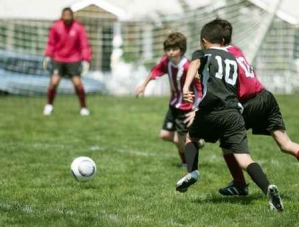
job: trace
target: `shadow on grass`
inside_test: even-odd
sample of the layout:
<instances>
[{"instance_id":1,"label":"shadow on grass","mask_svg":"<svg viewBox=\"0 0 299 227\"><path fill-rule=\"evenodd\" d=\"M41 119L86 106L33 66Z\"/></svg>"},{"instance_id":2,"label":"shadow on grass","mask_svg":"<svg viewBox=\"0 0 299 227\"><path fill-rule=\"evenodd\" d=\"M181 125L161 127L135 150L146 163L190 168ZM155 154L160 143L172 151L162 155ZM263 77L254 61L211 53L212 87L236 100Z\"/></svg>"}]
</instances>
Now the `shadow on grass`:
<instances>
[{"instance_id":1,"label":"shadow on grass","mask_svg":"<svg viewBox=\"0 0 299 227\"><path fill-rule=\"evenodd\" d=\"M253 193L247 196L232 196L226 197L219 195L213 194L202 196L198 198L192 200L192 203L201 203L199 204L212 203L218 204L229 203L234 204L247 205L251 203L252 201L257 200L267 199L268 198L261 193ZM281 195L283 201L290 200L290 197L283 195Z\"/></svg>"},{"instance_id":2,"label":"shadow on grass","mask_svg":"<svg viewBox=\"0 0 299 227\"><path fill-rule=\"evenodd\" d=\"M199 204L208 203L212 203L219 204L224 203L241 204L246 205L251 203L252 201L260 199L264 199L262 195L257 193L258 194L252 194L248 196L229 197L225 197L218 195L210 195L203 197L197 198L191 201L194 203L201 203Z\"/></svg>"}]
</instances>

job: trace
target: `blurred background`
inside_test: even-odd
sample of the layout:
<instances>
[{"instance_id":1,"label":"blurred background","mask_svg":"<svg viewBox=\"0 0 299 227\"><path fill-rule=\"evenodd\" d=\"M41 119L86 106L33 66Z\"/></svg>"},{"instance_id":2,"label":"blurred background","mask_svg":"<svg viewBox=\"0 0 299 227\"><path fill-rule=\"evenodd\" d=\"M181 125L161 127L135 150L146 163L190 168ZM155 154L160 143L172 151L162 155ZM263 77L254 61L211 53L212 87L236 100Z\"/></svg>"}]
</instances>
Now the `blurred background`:
<instances>
[{"instance_id":1,"label":"blurred background","mask_svg":"<svg viewBox=\"0 0 299 227\"><path fill-rule=\"evenodd\" d=\"M62 8L70 6L74 11L76 19L83 23L87 31L93 54L90 73L82 79L87 93L96 93L112 95L132 95L136 86L146 77L152 67L163 54L163 41L170 32L179 31L186 35L188 40L188 49L186 55L189 59L193 51L199 47L199 40L201 28L205 23L218 17L228 20L234 25L233 44L241 48L256 71L260 79L271 92L282 94L299 92L299 80L298 76L299 66L299 13L296 0L153 0L147 1L139 0L13 0L0 0L0 94L33 95L42 95L46 94L49 78L48 72L44 71L42 65L44 51L48 36L49 28L54 21L60 18ZM150 83L146 91L146 95L166 95L170 92L167 77ZM59 88L59 94L73 94L74 90L70 81L64 79Z\"/></svg>"}]
</instances>

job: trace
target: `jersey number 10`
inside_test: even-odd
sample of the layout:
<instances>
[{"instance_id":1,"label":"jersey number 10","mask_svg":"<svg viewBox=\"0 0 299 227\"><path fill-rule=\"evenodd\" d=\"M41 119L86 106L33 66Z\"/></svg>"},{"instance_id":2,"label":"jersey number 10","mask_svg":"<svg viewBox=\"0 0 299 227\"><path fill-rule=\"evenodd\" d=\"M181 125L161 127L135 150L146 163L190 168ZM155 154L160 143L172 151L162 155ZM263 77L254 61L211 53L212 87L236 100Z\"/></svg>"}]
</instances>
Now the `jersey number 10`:
<instances>
[{"instance_id":1,"label":"jersey number 10","mask_svg":"<svg viewBox=\"0 0 299 227\"><path fill-rule=\"evenodd\" d=\"M217 78L222 79L224 75L225 76L224 78L226 83L227 83L234 86L235 85L237 80L238 74L237 70L238 70L237 62L233 60L225 59L224 61L225 65L223 70L223 63L222 65L223 60L222 60L221 56L215 56L216 61L217 59L218 67L218 71L215 76ZM233 69L232 71L230 70Z\"/></svg>"}]
</instances>

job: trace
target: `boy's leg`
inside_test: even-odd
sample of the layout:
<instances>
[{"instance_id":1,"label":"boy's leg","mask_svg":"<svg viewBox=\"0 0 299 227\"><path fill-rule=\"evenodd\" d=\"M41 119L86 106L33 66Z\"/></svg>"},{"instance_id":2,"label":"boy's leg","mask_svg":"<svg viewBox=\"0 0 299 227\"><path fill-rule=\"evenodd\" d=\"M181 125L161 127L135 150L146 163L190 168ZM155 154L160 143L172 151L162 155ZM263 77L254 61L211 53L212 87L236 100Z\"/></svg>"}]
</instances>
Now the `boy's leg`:
<instances>
[{"instance_id":1,"label":"boy's leg","mask_svg":"<svg viewBox=\"0 0 299 227\"><path fill-rule=\"evenodd\" d=\"M184 167L188 164L186 164L185 151L185 144L186 136L185 134L181 134L177 132L174 133L173 141L175 145L176 145L178 149L178 153L182 162L182 166Z\"/></svg>"},{"instance_id":2,"label":"boy's leg","mask_svg":"<svg viewBox=\"0 0 299 227\"><path fill-rule=\"evenodd\" d=\"M219 193L226 196L239 195L244 196L248 195L248 186L246 183L246 181L242 170L234 156L234 154L230 151L225 149L221 149L223 150L223 157L231 174L232 178L233 176L233 181L228 184L228 186L223 188L219 189Z\"/></svg>"},{"instance_id":3,"label":"boy's leg","mask_svg":"<svg viewBox=\"0 0 299 227\"><path fill-rule=\"evenodd\" d=\"M249 175L251 178L256 184L264 193L264 194L268 196L269 202L271 209L274 209L281 212L284 208L281 199L276 185L272 185L269 181L262 169L261 166L257 163L253 162L249 154L238 154L234 153L235 157L239 165L242 169L246 170Z\"/></svg>"},{"instance_id":4,"label":"boy's leg","mask_svg":"<svg viewBox=\"0 0 299 227\"><path fill-rule=\"evenodd\" d=\"M186 162L184 152L184 150L185 132L182 132L178 126L176 120L178 112L178 111L175 107L169 106L169 108L166 114L161 131L160 132L160 138L165 141L169 141L174 143L176 146L178 150L178 154L179 154L181 160L182 166L185 166ZM177 128L179 128L179 132L177 132Z\"/></svg>"},{"instance_id":5,"label":"boy's leg","mask_svg":"<svg viewBox=\"0 0 299 227\"><path fill-rule=\"evenodd\" d=\"M75 87L76 93L78 97L81 109L84 108L86 108L85 93L85 91L80 77L78 76L73 76L72 79L72 81Z\"/></svg>"},{"instance_id":6,"label":"boy's leg","mask_svg":"<svg viewBox=\"0 0 299 227\"><path fill-rule=\"evenodd\" d=\"M88 116L90 113L86 106L85 93L84 87L80 77L81 73L82 66L81 62L73 62L75 63L70 63L66 64L66 74L70 76L74 85L76 93L78 97L80 105L81 108L80 113L82 116Z\"/></svg>"},{"instance_id":7,"label":"boy's leg","mask_svg":"<svg viewBox=\"0 0 299 227\"><path fill-rule=\"evenodd\" d=\"M199 147L198 143L199 139L193 139L191 140L187 134L186 141L185 150L185 154L187 165L187 169L188 173L176 183L176 190L180 192L186 192L191 185L197 182L199 176L198 167L198 153Z\"/></svg>"},{"instance_id":8,"label":"boy's leg","mask_svg":"<svg viewBox=\"0 0 299 227\"><path fill-rule=\"evenodd\" d=\"M48 89L47 96L48 100L47 104L53 105L54 100L56 95L56 91L58 86L61 79L61 76L59 75L52 75L50 81L50 83Z\"/></svg>"},{"instance_id":9,"label":"boy's leg","mask_svg":"<svg viewBox=\"0 0 299 227\"><path fill-rule=\"evenodd\" d=\"M48 88L47 95L47 103L44 108L43 113L45 115L51 115L53 111L53 104L56 94L57 88L61 79L60 75L52 75L50 81Z\"/></svg>"},{"instance_id":10,"label":"boy's leg","mask_svg":"<svg viewBox=\"0 0 299 227\"><path fill-rule=\"evenodd\" d=\"M180 157L183 168L186 164L186 161L184 151L184 144L185 136L181 135L178 135L177 132L173 131L168 131L163 129L160 131L160 135L159 135L162 140L171 142L175 144L178 150L179 157Z\"/></svg>"},{"instance_id":11,"label":"boy's leg","mask_svg":"<svg viewBox=\"0 0 299 227\"><path fill-rule=\"evenodd\" d=\"M282 151L291 155L292 155L297 158L298 161L299 159L299 144L296 143L291 140L285 130L275 130L270 132L273 138Z\"/></svg>"},{"instance_id":12,"label":"boy's leg","mask_svg":"<svg viewBox=\"0 0 299 227\"><path fill-rule=\"evenodd\" d=\"M189 173L198 170L198 166L199 150L199 139L193 138L195 139L190 139L188 134L186 138L185 153L186 161L187 165L187 169Z\"/></svg>"}]
</instances>

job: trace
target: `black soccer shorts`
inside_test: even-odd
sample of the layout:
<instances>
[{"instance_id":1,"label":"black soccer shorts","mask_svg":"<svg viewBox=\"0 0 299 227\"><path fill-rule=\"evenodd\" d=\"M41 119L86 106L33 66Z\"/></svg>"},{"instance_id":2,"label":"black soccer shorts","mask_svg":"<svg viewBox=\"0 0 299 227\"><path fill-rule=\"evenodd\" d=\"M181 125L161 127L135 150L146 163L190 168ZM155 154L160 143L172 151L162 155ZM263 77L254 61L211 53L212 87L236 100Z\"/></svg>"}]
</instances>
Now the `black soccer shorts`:
<instances>
[{"instance_id":1,"label":"black soccer shorts","mask_svg":"<svg viewBox=\"0 0 299 227\"><path fill-rule=\"evenodd\" d=\"M244 103L243 106L244 107L243 116L245 121L245 125L247 130L252 129L252 133L258 135L270 135L269 131L270 132L276 130L286 130L280 110L279 106L273 94L265 89L258 94L258 95Z\"/></svg>"},{"instance_id":2,"label":"black soccer shorts","mask_svg":"<svg viewBox=\"0 0 299 227\"><path fill-rule=\"evenodd\" d=\"M68 63L64 63L60 62L52 61L52 68L50 72L51 72L51 75L57 75L62 77L66 77L81 76L82 66L81 67L81 62Z\"/></svg>"},{"instance_id":3,"label":"black soccer shorts","mask_svg":"<svg viewBox=\"0 0 299 227\"><path fill-rule=\"evenodd\" d=\"M247 138L244 119L240 113L237 109L231 109L227 110L224 110L208 112L197 110L195 118L192 124L189 129L189 136L192 138L203 139L207 142L214 143L220 140L220 147L226 149L230 150L235 153L249 153L248 146Z\"/></svg>"},{"instance_id":4,"label":"black soccer shorts","mask_svg":"<svg viewBox=\"0 0 299 227\"><path fill-rule=\"evenodd\" d=\"M183 135L187 133L188 131L187 125L184 122L184 121L186 117L184 116L192 110L181 110L169 105L169 108L166 114L162 127L163 130L170 131L177 131L179 135Z\"/></svg>"}]
</instances>

